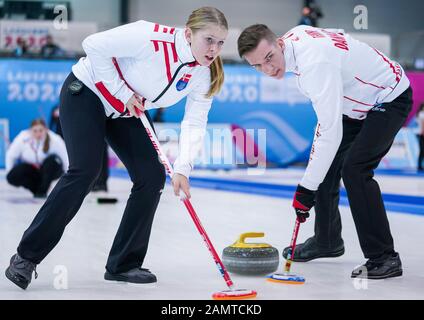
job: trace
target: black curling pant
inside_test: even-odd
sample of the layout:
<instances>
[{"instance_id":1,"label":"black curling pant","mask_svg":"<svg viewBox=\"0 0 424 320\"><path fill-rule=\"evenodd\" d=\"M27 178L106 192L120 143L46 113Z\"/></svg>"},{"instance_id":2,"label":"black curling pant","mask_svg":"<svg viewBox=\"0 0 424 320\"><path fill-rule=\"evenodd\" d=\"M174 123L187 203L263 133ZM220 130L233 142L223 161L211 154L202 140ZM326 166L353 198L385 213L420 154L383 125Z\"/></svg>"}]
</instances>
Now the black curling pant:
<instances>
[{"instance_id":1,"label":"black curling pant","mask_svg":"<svg viewBox=\"0 0 424 320\"><path fill-rule=\"evenodd\" d=\"M116 153L127 169L133 185L121 222L109 254L106 269L112 273L119 273L141 266L147 251L153 219L165 181L165 171L140 120L135 118L108 119L105 115L103 106L100 100L87 86L77 95L72 95L68 89L69 84L77 78L71 72L63 86L60 98L60 119L70 163L69 171L63 175L23 236L18 248L18 253L23 257L35 263L40 263L56 245L60 239L67 225L78 211L85 197L90 191L101 170L105 139Z\"/></svg>"},{"instance_id":2,"label":"black curling pant","mask_svg":"<svg viewBox=\"0 0 424 320\"><path fill-rule=\"evenodd\" d=\"M108 144L105 142L104 144L102 161L100 173L96 181L95 180L95 185L100 186L98 187L103 187L107 188L107 183L109 176L109 159Z\"/></svg>"},{"instance_id":3,"label":"black curling pant","mask_svg":"<svg viewBox=\"0 0 424 320\"><path fill-rule=\"evenodd\" d=\"M388 152L396 135L404 123L412 107L412 89L409 88L391 103L384 103L370 110L366 119L362 121L354 120L344 116L343 121L343 139L333 162L324 180L320 185L317 192L315 210L316 215L315 226L315 236L319 246L325 248L334 248L341 240L341 221L338 207L340 182L343 179L359 239L365 258L376 258L386 253L394 252L394 245L384 204L378 182L373 178L374 172L381 160Z\"/></svg>"},{"instance_id":4,"label":"black curling pant","mask_svg":"<svg viewBox=\"0 0 424 320\"><path fill-rule=\"evenodd\" d=\"M63 174L62 161L59 156L51 153L43 162L39 168L29 163L20 163L14 166L7 175L6 180L12 185L18 187L23 187L29 190L34 194L39 193L46 193L48 190L52 182L57 179Z\"/></svg>"}]
</instances>

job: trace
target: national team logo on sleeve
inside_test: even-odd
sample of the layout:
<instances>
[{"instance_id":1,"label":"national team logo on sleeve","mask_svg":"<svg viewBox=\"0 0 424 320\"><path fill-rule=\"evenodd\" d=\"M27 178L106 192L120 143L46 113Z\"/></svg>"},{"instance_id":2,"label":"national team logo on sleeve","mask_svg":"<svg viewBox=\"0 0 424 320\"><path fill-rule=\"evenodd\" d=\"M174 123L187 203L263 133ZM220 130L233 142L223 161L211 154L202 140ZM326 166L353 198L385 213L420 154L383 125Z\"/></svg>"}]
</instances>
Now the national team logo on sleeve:
<instances>
[{"instance_id":1,"label":"national team logo on sleeve","mask_svg":"<svg viewBox=\"0 0 424 320\"><path fill-rule=\"evenodd\" d=\"M180 91L184 90L189 82L192 75L188 74L184 74L181 79L177 82L176 87L177 90Z\"/></svg>"}]
</instances>

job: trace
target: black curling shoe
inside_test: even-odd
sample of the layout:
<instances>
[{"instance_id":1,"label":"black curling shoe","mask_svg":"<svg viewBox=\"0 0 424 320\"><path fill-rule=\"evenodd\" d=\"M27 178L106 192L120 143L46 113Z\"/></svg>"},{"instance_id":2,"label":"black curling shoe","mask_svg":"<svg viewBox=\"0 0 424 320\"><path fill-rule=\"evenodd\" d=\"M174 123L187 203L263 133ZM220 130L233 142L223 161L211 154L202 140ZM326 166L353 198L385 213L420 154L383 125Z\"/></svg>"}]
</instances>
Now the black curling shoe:
<instances>
[{"instance_id":1,"label":"black curling shoe","mask_svg":"<svg viewBox=\"0 0 424 320\"><path fill-rule=\"evenodd\" d=\"M36 264L19 256L20 255L16 254L11 257L10 266L6 269L5 274L7 278L21 288L25 290L28 286L31 281L33 271L35 274L35 280L38 276L36 269Z\"/></svg>"},{"instance_id":2,"label":"black curling shoe","mask_svg":"<svg viewBox=\"0 0 424 320\"><path fill-rule=\"evenodd\" d=\"M351 278L379 279L384 279L388 278L401 276L403 272L402 268L402 264L398 253L393 253L391 254L386 254L381 257L377 259L370 259L363 265L359 266L352 271Z\"/></svg>"},{"instance_id":3,"label":"black curling shoe","mask_svg":"<svg viewBox=\"0 0 424 320\"><path fill-rule=\"evenodd\" d=\"M151 273L148 269L142 268L135 268L125 272L121 273L113 274L107 271L106 272L104 276L105 280L126 282L141 284L153 283L157 282L157 279L155 275Z\"/></svg>"},{"instance_id":4,"label":"black curling shoe","mask_svg":"<svg viewBox=\"0 0 424 320\"><path fill-rule=\"evenodd\" d=\"M324 248L319 246L316 242L315 237L309 237L305 242L300 244L296 246L295 251L294 257L291 261L298 262L307 262L315 259L322 258L327 258L338 257L344 254L345 250L344 247L344 243L342 239L334 248ZM286 260L291 247L286 247L283 251L282 255Z\"/></svg>"}]
</instances>

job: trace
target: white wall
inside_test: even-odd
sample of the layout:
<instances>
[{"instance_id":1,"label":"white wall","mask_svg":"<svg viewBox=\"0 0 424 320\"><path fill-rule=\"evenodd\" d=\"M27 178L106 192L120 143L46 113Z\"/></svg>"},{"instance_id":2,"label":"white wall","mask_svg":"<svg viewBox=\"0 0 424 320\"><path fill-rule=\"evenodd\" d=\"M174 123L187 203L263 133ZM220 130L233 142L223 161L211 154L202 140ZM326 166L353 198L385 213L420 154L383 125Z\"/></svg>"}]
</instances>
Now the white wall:
<instances>
[{"instance_id":1,"label":"white wall","mask_svg":"<svg viewBox=\"0 0 424 320\"><path fill-rule=\"evenodd\" d=\"M176 26L184 26L190 13L197 8L204 6L212 6L217 8L225 14L231 30L228 38L221 55L224 58L235 60L239 59L237 51L237 37L244 28L255 23L266 23L276 34L283 34L298 22L300 16L292 12L301 12L302 0L265 0L266 5L260 4L261 0L216 0L212 1L202 0L180 0L176 1L162 0L149 1L145 0L130 0L129 5L129 17L130 21L135 21L141 19L156 22L167 25Z\"/></svg>"},{"instance_id":2,"label":"white wall","mask_svg":"<svg viewBox=\"0 0 424 320\"><path fill-rule=\"evenodd\" d=\"M255 23L265 23L278 34L282 34L298 23L303 0L215 0L211 1L203 0L156 0L152 1L148 0L130 0L129 5L130 13L129 15L130 21L135 21L140 19L157 22L167 25L175 25L180 26L184 25L191 12L195 9L206 5L215 7L222 11L226 16L230 27L239 28L243 28Z\"/></svg>"},{"instance_id":3,"label":"white wall","mask_svg":"<svg viewBox=\"0 0 424 320\"><path fill-rule=\"evenodd\" d=\"M242 28L254 23L261 22L267 24L278 33L283 33L298 23L301 15L301 9L303 5L303 0L215 0L211 1L201 0L130 0L130 20L145 19L170 24L183 24L191 11L201 6L208 5L216 7L225 13L231 26ZM386 33L393 36L401 33L424 28L424 0L407 0L403 1L395 0L315 0L321 7L325 17L319 21L322 27L336 27L343 28L348 31L353 31L353 21L355 16L353 10L356 5L362 4L368 8L369 20L369 29L361 32L380 33Z\"/></svg>"},{"instance_id":4,"label":"white wall","mask_svg":"<svg viewBox=\"0 0 424 320\"><path fill-rule=\"evenodd\" d=\"M354 31L353 22L354 16L353 9L356 5L361 4L365 5L368 10L368 30L360 30L361 33L383 33L387 34L391 37L392 47L392 56L396 58L401 57L404 59L413 57L424 56L424 47L422 44L424 40L423 32L416 32L419 30L424 31L424 0L407 0L403 1L391 0L345 0L341 1L329 0L316 0L320 4L325 16L320 22L322 26L330 26L335 25L348 31Z\"/></svg>"},{"instance_id":5,"label":"white wall","mask_svg":"<svg viewBox=\"0 0 424 320\"><path fill-rule=\"evenodd\" d=\"M241 29L254 23L265 23L278 34L283 34L292 27L296 25L300 19L303 0L129 0L129 17L130 21L141 19L157 22L164 24L180 26L185 24L187 18L193 9L206 5L215 6L225 13L231 27ZM315 0L321 7L325 16L320 22L321 27L339 27L351 32L355 31L353 25L354 15L353 8L360 3L368 7L369 25L368 30L360 30L361 33L382 33L390 35L392 39L392 52L394 56L413 55L424 55L424 50L422 34L417 34L416 30L424 30L424 0ZM120 0L68 0L72 7L74 21L89 21L97 23L100 31L117 26L120 22ZM51 0L49 1L62 2L59 0Z\"/></svg>"},{"instance_id":6,"label":"white wall","mask_svg":"<svg viewBox=\"0 0 424 320\"><path fill-rule=\"evenodd\" d=\"M349 31L353 31L353 20L355 16L352 9L357 5L361 4L366 6L368 10L368 15L369 29L362 32L379 33L386 33L395 36L402 33L414 30L424 29L424 23L423 19L424 9L424 0L406 0L402 1L394 0L344 0L340 1L330 0L316 0L320 5L325 15L321 22L322 26L331 25L336 25Z\"/></svg>"},{"instance_id":7,"label":"white wall","mask_svg":"<svg viewBox=\"0 0 424 320\"><path fill-rule=\"evenodd\" d=\"M304 0L129 0L129 13L130 21L144 19L171 25L183 25L192 10L205 5L215 6L226 14L231 27L243 28L251 24L261 22L267 24L277 33L282 34L298 23ZM424 0L315 0L321 7L325 16L319 23L324 27L331 27L335 26L350 31L354 31L353 24L354 17L353 8L359 4L367 5L369 16L369 29L361 32L380 33L386 33L394 37L416 30L424 30ZM97 22L100 30L106 29L119 25L120 17L120 0L67 0L72 5L74 21L86 21ZM61 0L48 0L56 2L61 2Z\"/></svg>"},{"instance_id":8,"label":"white wall","mask_svg":"<svg viewBox=\"0 0 424 320\"><path fill-rule=\"evenodd\" d=\"M422 36L416 36L416 30L424 30L424 0L315 0L321 7L325 17L319 21L321 27L335 27L342 28L349 32L372 33L388 34L392 39L392 56L407 56L413 54L424 55L424 45L418 46L417 41L424 42ZM225 13L231 27L242 29L247 26L256 23L265 23L278 34L283 34L292 27L296 25L300 19L303 0L216 0L210 1L202 0L129 0L130 14L130 21L141 19L172 25L183 25L192 10L205 5L210 5L216 7ZM353 24L355 15L353 11L355 6L361 4L368 8L368 30L355 30Z\"/></svg>"}]
</instances>

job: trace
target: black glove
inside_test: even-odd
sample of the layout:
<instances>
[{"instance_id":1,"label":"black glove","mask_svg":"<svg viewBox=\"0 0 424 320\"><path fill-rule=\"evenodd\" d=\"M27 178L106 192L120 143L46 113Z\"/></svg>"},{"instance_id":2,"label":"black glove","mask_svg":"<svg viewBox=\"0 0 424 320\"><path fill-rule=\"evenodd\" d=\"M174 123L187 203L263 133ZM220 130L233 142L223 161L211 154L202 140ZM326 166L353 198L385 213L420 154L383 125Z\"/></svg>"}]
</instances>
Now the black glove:
<instances>
[{"instance_id":1,"label":"black glove","mask_svg":"<svg viewBox=\"0 0 424 320\"><path fill-rule=\"evenodd\" d=\"M310 209L314 206L315 202L315 197L316 191L313 191L303 187L303 186L299 185L298 186L294 195L293 201L292 205L295 210L296 214L298 218L301 223L305 222L308 217L309 217L309 213Z\"/></svg>"}]
</instances>

